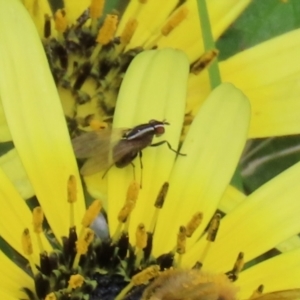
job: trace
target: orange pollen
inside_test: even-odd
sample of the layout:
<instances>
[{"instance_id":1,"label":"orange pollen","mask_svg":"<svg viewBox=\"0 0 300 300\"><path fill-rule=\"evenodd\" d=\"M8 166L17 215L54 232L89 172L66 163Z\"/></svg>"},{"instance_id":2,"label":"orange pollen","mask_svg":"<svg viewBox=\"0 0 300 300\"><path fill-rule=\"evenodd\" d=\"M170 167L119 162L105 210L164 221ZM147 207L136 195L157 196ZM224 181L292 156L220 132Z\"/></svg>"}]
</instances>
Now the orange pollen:
<instances>
[{"instance_id":1,"label":"orange pollen","mask_svg":"<svg viewBox=\"0 0 300 300\"><path fill-rule=\"evenodd\" d=\"M69 287L73 289L75 289L82 286L84 282L84 277L78 274L74 275L73 274L70 278L69 282L67 283L69 283Z\"/></svg>"},{"instance_id":2,"label":"orange pollen","mask_svg":"<svg viewBox=\"0 0 300 300\"><path fill-rule=\"evenodd\" d=\"M35 233L40 233L44 230L42 230L42 226L44 218L44 215L41 207L35 207L33 210L33 229Z\"/></svg>"},{"instance_id":3,"label":"orange pollen","mask_svg":"<svg viewBox=\"0 0 300 300\"><path fill-rule=\"evenodd\" d=\"M67 27L67 21L66 19L64 10L60 9L56 11L54 15L55 24L55 28L58 32L62 33L66 31Z\"/></svg>"},{"instance_id":4,"label":"orange pollen","mask_svg":"<svg viewBox=\"0 0 300 300\"><path fill-rule=\"evenodd\" d=\"M69 203L73 203L77 201L77 186L76 179L74 175L71 175L68 180L67 187L67 194L68 192L67 198Z\"/></svg>"},{"instance_id":5,"label":"orange pollen","mask_svg":"<svg viewBox=\"0 0 300 300\"><path fill-rule=\"evenodd\" d=\"M98 215L102 207L102 204L100 200L94 200L93 202L86 211L81 223L84 227L87 227L91 225L91 224L95 219Z\"/></svg>"},{"instance_id":6,"label":"orange pollen","mask_svg":"<svg viewBox=\"0 0 300 300\"><path fill-rule=\"evenodd\" d=\"M103 10L105 1L103 0L91 0L90 11L90 17L93 19L97 19L101 17L103 13Z\"/></svg>"},{"instance_id":7,"label":"orange pollen","mask_svg":"<svg viewBox=\"0 0 300 300\"><path fill-rule=\"evenodd\" d=\"M132 277L131 282L134 285L139 285L143 284L147 282L151 279L156 277L160 274L159 269L160 271L160 267L158 265L154 265L145 269Z\"/></svg>"},{"instance_id":8,"label":"orange pollen","mask_svg":"<svg viewBox=\"0 0 300 300\"><path fill-rule=\"evenodd\" d=\"M23 231L22 238L22 245L24 254L29 256L29 255L33 254L33 249L31 240L30 233L28 229L26 229Z\"/></svg>"},{"instance_id":9,"label":"orange pollen","mask_svg":"<svg viewBox=\"0 0 300 300\"><path fill-rule=\"evenodd\" d=\"M177 238L177 245L176 249L177 253L182 254L184 254L186 251L186 228L183 226L181 226L178 233Z\"/></svg>"},{"instance_id":10,"label":"orange pollen","mask_svg":"<svg viewBox=\"0 0 300 300\"><path fill-rule=\"evenodd\" d=\"M203 214L200 212L198 212L194 214L192 218L189 222L186 227L186 235L187 237L191 237L196 229L198 228L201 223L203 218Z\"/></svg>"},{"instance_id":11,"label":"orange pollen","mask_svg":"<svg viewBox=\"0 0 300 300\"><path fill-rule=\"evenodd\" d=\"M138 225L136 232L136 247L142 249L144 249L147 245L147 233L144 224L143 225L142 223Z\"/></svg>"},{"instance_id":12,"label":"orange pollen","mask_svg":"<svg viewBox=\"0 0 300 300\"><path fill-rule=\"evenodd\" d=\"M185 7L181 7L174 13L163 27L161 30L161 33L165 36L169 35L170 32L176 27L185 19L188 14L188 9Z\"/></svg>"},{"instance_id":13,"label":"orange pollen","mask_svg":"<svg viewBox=\"0 0 300 300\"><path fill-rule=\"evenodd\" d=\"M88 247L93 240L94 238L94 232L90 229L89 228L85 230L84 237L76 242L76 249L78 254L83 255L87 253Z\"/></svg>"},{"instance_id":14,"label":"orange pollen","mask_svg":"<svg viewBox=\"0 0 300 300\"><path fill-rule=\"evenodd\" d=\"M108 44L113 38L117 28L118 18L118 16L116 15L112 15L108 14L106 18L103 25L100 29L96 40L99 44L104 45Z\"/></svg>"},{"instance_id":15,"label":"orange pollen","mask_svg":"<svg viewBox=\"0 0 300 300\"><path fill-rule=\"evenodd\" d=\"M100 130L108 128L108 124L105 122L101 122L97 120L93 119L92 119L89 124L90 128L95 131L98 130Z\"/></svg>"},{"instance_id":16,"label":"orange pollen","mask_svg":"<svg viewBox=\"0 0 300 300\"><path fill-rule=\"evenodd\" d=\"M128 20L123 31L121 35L121 43L127 45L130 41L137 27L138 23L138 21L136 19L132 18Z\"/></svg>"}]
</instances>

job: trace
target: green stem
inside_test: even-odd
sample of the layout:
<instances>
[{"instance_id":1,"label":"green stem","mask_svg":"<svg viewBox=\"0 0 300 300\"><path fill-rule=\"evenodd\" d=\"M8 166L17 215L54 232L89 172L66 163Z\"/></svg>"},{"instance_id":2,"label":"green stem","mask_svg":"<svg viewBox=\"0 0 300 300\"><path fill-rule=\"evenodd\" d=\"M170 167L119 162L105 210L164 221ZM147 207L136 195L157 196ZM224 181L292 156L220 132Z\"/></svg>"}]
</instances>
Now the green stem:
<instances>
[{"instance_id":1,"label":"green stem","mask_svg":"<svg viewBox=\"0 0 300 300\"><path fill-rule=\"evenodd\" d=\"M209 18L206 4L206 0L197 0L198 6L198 12L200 20L201 27L205 52L215 49L215 45L212 33L211 26ZM215 59L208 69L211 88L212 89L213 89L218 86L221 82L221 78L217 59Z\"/></svg>"}]
</instances>

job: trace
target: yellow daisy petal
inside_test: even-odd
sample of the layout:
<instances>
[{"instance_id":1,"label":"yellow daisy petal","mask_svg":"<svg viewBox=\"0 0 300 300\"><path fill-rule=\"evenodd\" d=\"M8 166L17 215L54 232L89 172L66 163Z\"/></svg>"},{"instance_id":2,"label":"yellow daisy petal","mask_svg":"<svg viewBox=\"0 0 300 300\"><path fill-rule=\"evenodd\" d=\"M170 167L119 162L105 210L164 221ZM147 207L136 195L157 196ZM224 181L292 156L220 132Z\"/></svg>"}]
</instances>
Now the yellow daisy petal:
<instances>
[{"instance_id":1,"label":"yellow daisy petal","mask_svg":"<svg viewBox=\"0 0 300 300\"><path fill-rule=\"evenodd\" d=\"M226 189L222 197L218 206L218 209L227 214L240 204L244 200L246 199L246 195L245 195L233 186L229 185Z\"/></svg>"},{"instance_id":2,"label":"yellow daisy petal","mask_svg":"<svg viewBox=\"0 0 300 300\"><path fill-rule=\"evenodd\" d=\"M0 75L0 88L3 105L14 142L38 198L57 237L63 236L68 225L67 186L68 177L72 174L76 175L78 182L80 182L76 163L70 143L63 113L54 83L48 68L48 64L37 34L27 12L19 1L14 0L8 1L0 0L0 29L2 33L2 41L0 51L0 67L2 71ZM79 202L75 213L76 223L83 214L84 206L82 191L79 184L78 190Z\"/></svg>"},{"instance_id":3,"label":"yellow daisy petal","mask_svg":"<svg viewBox=\"0 0 300 300\"><path fill-rule=\"evenodd\" d=\"M0 99L0 142L2 142L11 141L12 139L7 123L4 112L3 107L1 101L1 97Z\"/></svg>"},{"instance_id":4,"label":"yellow daisy petal","mask_svg":"<svg viewBox=\"0 0 300 300\"><path fill-rule=\"evenodd\" d=\"M27 176L26 172L18 155L16 149L12 149L11 151L0 157L0 165L2 169L6 175L14 185L23 199L27 199L33 196L34 195L34 191L32 186Z\"/></svg>"},{"instance_id":5,"label":"yellow daisy petal","mask_svg":"<svg viewBox=\"0 0 300 300\"><path fill-rule=\"evenodd\" d=\"M300 192L300 187L298 183L300 172L300 163L298 163L270 181L256 191L251 195L239 206L224 218L221 225L217 239L213 248L212 248L205 264L206 267L218 271L229 271L239 252L245 252L246 261L250 260L274 247L282 241L296 234L300 231L299 219L300 207L297 198ZM192 264L196 260L200 253L205 241L200 241L187 255L186 260Z\"/></svg>"},{"instance_id":6,"label":"yellow daisy petal","mask_svg":"<svg viewBox=\"0 0 300 300\"><path fill-rule=\"evenodd\" d=\"M300 43L300 30L295 30L275 38L234 56L220 64L221 73L224 80L232 82L239 88L245 92L251 102L252 108L252 118L249 135L251 138L295 134L300 132L300 126L299 122L300 114L300 105L298 100L298 96L300 92L300 82L299 78L300 74L300 54L298 50Z\"/></svg>"},{"instance_id":7,"label":"yellow daisy petal","mask_svg":"<svg viewBox=\"0 0 300 300\"><path fill-rule=\"evenodd\" d=\"M23 254L22 246L21 241L21 237L22 233L25 228L29 228L30 231L32 227L32 214L25 202L14 188L12 184L0 169L0 181L2 185L0 192L0 203L2 212L0 220L1 225L0 228L0 235L13 247L20 253ZM43 235L42 240L44 247L46 251L53 250L49 243ZM33 236L32 242L35 250L39 249L37 240ZM38 252L35 252L35 258L36 264L39 260L39 256Z\"/></svg>"},{"instance_id":8,"label":"yellow daisy petal","mask_svg":"<svg viewBox=\"0 0 300 300\"><path fill-rule=\"evenodd\" d=\"M202 224L196 231L191 239L194 241L198 237L217 208L218 203L232 176L245 142L250 114L250 109L248 100L240 91L230 84L226 83L221 85L213 91L202 107L194 121L182 148L182 153L187 153L187 157L179 157L176 162L170 181L170 190L161 214L156 228L154 245L156 254L169 251L180 225L186 225L181 222L188 222L193 215L199 211L203 212L204 216ZM172 220L172 226L167 230L168 234L166 237L166 220Z\"/></svg>"},{"instance_id":9,"label":"yellow daisy petal","mask_svg":"<svg viewBox=\"0 0 300 300\"><path fill-rule=\"evenodd\" d=\"M255 288L262 284L264 285L264 292L280 291L281 290L299 288L300 268L300 247L299 249L282 254L258 264L246 270L241 273L238 281L238 285L242 286L240 298L243 299L249 298Z\"/></svg>"},{"instance_id":10,"label":"yellow daisy petal","mask_svg":"<svg viewBox=\"0 0 300 300\"><path fill-rule=\"evenodd\" d=\"M28 299L24 293L20 291L21 286L25 286L31 289L34 289L34 286L32 278L22 270L13 263L4 253L0 251L0 262L1 266L0 279L0 288L2 295L7 295L3 298L2 298L0 293L1 299L24 299Z\"/></svg>"},{"instance_id":11,"label":"yellow daisy petal","mask_svg":"<svg viewBox=\"0 0 300 300\"><path fill-rule=\"evenodd\" d=\"M184 103L186 95L186 85L188 73L188 62L186 56L180 51L169 49L165 49L157 52L147 51L136 57L130 66L125 77L119 94L118 103L115 114L114 127L128 127L135 126L141 123L147 123L150 119L162 120L166 119L171 125L166 127L166 133L159 139L153 141L167 140L175 150L178 144L183 119ZM146 222L152 217L145 203L153 203L162 184L167 181L176 155L169 150L166 144L157 148L145 149L142 160L144 166L143 173L143 187L140 192L140 198L135 209L135 215L132 219L133 224L132 228L133 232L141 219ZM108 192L109 203L108 204L108 212L110 227L114 230L116 227L116 217L123 203L129 183L133 180L132 166L121 169L114 168L108 172L109 181ZM136 166L135 171L137 180L141 178L139 162L135 161Z\"/></svg>"}]
</instances>

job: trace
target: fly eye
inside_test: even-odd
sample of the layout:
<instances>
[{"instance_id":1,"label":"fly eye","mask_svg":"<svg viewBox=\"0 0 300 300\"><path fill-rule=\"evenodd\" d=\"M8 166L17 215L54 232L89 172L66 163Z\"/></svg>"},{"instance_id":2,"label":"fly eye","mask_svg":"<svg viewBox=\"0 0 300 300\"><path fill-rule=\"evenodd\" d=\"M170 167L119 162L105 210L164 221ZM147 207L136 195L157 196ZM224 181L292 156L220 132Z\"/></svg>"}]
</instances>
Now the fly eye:
<instances>
[{"instance_id":1,"label":"fly eye","mask_svg":"<svg viewBox=\"0 0 300 300\"><path fill-rule=\"evenodd\" d=\"M157 126L159 127L155 127L155 135L158 136L159 136L165 133L165 128L162 126Z\"/></svg>"}]
</instances>

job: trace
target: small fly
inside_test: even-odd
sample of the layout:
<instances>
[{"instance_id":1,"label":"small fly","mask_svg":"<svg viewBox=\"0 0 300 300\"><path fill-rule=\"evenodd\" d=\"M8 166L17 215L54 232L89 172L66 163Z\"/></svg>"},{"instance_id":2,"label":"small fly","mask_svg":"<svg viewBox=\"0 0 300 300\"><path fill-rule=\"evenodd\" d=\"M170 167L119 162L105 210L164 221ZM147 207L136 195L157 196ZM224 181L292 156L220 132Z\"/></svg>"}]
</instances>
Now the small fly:
<instances>
[{"instance_id":1,"label":"small fly","mask_svg":"<svg viewBox=\"0 0 300 300\"><path fill-rule=\"evenodd\" d=\"M113 165L119 168L123 168L130 164L134 167L133 160L139 155L141 169L143 169L142 158L142 150L149 146L154 147L166 144L169 148L172 151L179 155L185 156L187 154L183 154L171 147L170 143L166 140L161 141L156 143L152 143L154 136L158 137L164 134L165 130L165 125L171 125L166 121L149 120L149 123L141 124L129 129L105 129L86 133L73 139L72 143L76 157L80 159L87 159L83 165L80 171L82 175L90 175L104 170L103 179Z\"/></svg>"}]
</instances>

